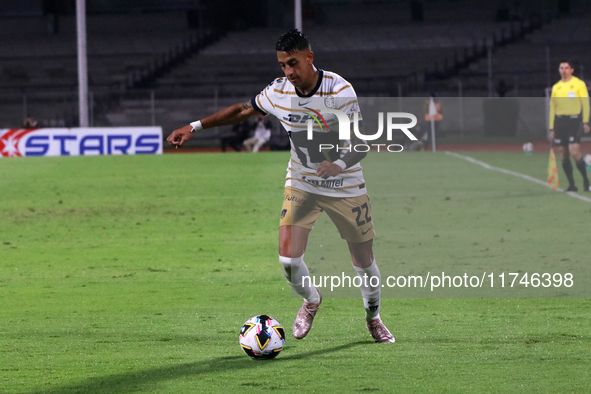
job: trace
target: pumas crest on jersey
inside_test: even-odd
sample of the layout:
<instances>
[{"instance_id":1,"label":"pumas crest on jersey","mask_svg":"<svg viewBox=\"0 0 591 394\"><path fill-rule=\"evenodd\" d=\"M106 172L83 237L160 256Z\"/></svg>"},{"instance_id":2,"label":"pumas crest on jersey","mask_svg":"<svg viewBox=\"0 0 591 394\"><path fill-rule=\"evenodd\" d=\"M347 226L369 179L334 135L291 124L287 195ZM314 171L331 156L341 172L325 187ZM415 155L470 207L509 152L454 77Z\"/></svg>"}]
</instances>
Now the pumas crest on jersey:
<instances>
[{"instance_id":1,"label":"pumas crest on jersey","mask_svg":"<svg viewBox=\"0 0 591 394\"><path fill-rule=\"evenodd\" d=\"M332 96L328 96L324 98L324 103L325 107L330 109L335 107L335 98Z\"/></svg>"}]
</instances>

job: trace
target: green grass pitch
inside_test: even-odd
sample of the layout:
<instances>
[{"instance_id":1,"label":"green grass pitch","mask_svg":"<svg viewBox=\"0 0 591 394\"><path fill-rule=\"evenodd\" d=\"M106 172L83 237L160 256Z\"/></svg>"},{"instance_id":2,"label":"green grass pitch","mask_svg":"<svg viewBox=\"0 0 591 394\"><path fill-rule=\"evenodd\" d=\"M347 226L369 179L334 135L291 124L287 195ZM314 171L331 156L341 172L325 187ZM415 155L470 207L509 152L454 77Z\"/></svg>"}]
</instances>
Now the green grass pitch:
<instances>
[{"instance_id":1,"label":"green grass pitch","mask_svg":"<svg viewBox=\"0 0 591 394\"><path fill-rule=\"evenodd\" d=\"M325 298L309 337L297 342L291 335L291 325L301 301L292 297L277 261L278 224L288 153L248 154L186 154L154 156L0 159L0 394L17 393L206 393L266 391L299 392L414 392L585 393L591 385L591 302L588 297L566 298L560 291L547 298L503 298L503 292L491 295L475 290L465 298L383 298L381 316L396 338L395 345L374 344L365 330L362 301L349 292L341 298ZM589 264L591 204L509 175L493 172L444 153L371 155L363 162L377 231L374 250L383 274L423 272L428 269L460 273L466 267L476 270L562 271ZM288 332L285 350L273 361L252 361L242 352L237 339L242 322L261 312L276 317ZM312 233L306 260L314 273L340 271L353 275L346 247L325 216ZM548 155L475 153L471 157L545 180Z\"/></svg>"}]
</instances>

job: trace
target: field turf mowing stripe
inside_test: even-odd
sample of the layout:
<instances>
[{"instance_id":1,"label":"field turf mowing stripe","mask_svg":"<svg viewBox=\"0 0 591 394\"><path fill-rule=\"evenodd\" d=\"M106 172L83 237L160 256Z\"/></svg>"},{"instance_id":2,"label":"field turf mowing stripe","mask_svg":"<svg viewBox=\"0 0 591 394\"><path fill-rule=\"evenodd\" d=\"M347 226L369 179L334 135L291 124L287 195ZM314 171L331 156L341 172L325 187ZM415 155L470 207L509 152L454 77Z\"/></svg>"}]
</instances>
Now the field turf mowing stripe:
<instances>
[{"instance_id":1,"label":"field turf mowing stripe","mask_svg":"<svg viewBox=\"0 0 591 394\"><path fill-rule=\"evenodd\" d=\"M290 328L301 301L292 297L278 263L277 238L288 152L252 154L190 154L184 155L0 159L0 394L216 393L261 391L295 393L369 392L586 393L591 381L591 300L587 298L383 298L381 316L397 339L393 346L374 344L366 329L358 290L344 298L325 298L309 335L302 341L294 340ZM378 235L375 241L376 258L385 276L402 269L419 271L432 264L440 269L461 269L472 263L483 269L493 265L508 269L564 269L589 263L589 204L443 154L369 155L363 162ZM287 333L286 347L274 362L255 362L245 356L238 343L239 328L249 318L265 312L283 324ZM316 273L326 264L354 275L347 249L331 221L324 215L311 234L306 261ZM497 154L475 153L470 157L544 180L548 155Z\"/></svg>"}]
</instances>

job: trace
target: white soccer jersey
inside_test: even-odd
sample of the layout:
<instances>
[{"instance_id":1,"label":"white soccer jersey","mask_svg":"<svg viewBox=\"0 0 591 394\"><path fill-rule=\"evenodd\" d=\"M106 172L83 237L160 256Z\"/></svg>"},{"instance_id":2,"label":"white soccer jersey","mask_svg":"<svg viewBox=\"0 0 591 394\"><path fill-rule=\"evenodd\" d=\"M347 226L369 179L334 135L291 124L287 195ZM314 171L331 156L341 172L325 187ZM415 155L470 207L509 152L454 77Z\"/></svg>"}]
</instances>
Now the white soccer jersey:
<instances>
[{"instance_id":1,"label":"white soccer jersey","mask_svg":"<svg viewBox=\"0 0 591 394\"><path fill-rule=\"evenodd\" d=\"M277 117L291 138L291 157L287 170L286 185L311 193L334 197L354 197L366 194L366 188L361 165L358 163L346 168L337 176L326 179L316 176L316 169L320 163L326 160L333 162L343 157L351 146L351 140L338 141L338 122L336 116L326 115L320 117L318 111L320 106L324 108L342 110L352 122L354 114L361 120L356 94L350 83L336 73L319 70L319 79L317 84L308 95L301 95L287 78L277 78L251 100L253 107L266 115L271 114ZM309 118L313 120L313 139L309 141L307 131ZM325 147L331 145L335 147L340 145L341 149L319 149L321 143Z\"/></svg>"}]
</instances>

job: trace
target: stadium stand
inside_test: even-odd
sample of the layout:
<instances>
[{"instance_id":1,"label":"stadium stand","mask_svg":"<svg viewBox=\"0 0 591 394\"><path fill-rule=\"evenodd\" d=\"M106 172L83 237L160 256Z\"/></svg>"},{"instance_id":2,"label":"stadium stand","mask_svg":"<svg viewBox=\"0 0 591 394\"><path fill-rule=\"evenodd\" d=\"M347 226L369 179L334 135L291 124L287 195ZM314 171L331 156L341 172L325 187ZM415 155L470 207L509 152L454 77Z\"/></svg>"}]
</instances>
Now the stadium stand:
<instances>
[{"instance_id":1,"label":"stadium stand","mask_svg":"<svg viewBox=\"0 0 591 394\"><path fill-rule=\"evenodd\" d=\"M545 88L552 86L559 78L557 70L560 60L569 59L575 63L576 73L580 78L585 78L585 65L591 68L591 52L580 49L591 45L591 17L576 19L558 20L531 35L524 40L513 45L496 48L492 54L492 73L495 86L495 91L500 80L504 80L508 85L507 95L527 97L532 96L543 96ZM486 59L483 59L462 72L458 76L463 81L465 94L474 96L487 95L488 64ZM587 75L591 72L588 68Z\"/></svg>"},{"instance_id":2,"label":"stadium stand","mask_svg":"<svg viewBox=\"0 0 591 394\"><path fill-rule=\"evenodd\" d=\"M318 67L336 71L352 83L360 95L373 96L394 96L416 92L424 83L426 66L443 62L458 52L472 51L475 44L513 28L511 22L501 23L481 23L410 25L397 27L387 26L318 27L309 28L306 33L312 37L316 63ZM166 101L186 97L214 100L214 97L244 100L249 98L282 73L276 62L274 47L276 39L284 30L268 28L230 33L157 80L152 87L158 100L158 107L167 106ZM133 95L134 100L124 100L116 113L110 113L111 119L134 123L142 110L148 119L151 107L148 91L136 91ZM158 122L170 130L176 125L158 117ZM171 111L190 112L173 105ZM165 118L170 119L170 112L161 110Z\"/></svg>"},{"instance_id":3,"label":"stadium stand","mask_svg":"<svg viewBox=\"0 0 591 394\"><path fill-rule=\"evenodd\" d=\"M558 77L546 66L548 53L552 65L560 58L577 54L578 74L584 76L584 67L591 59L576 45L590 41L589 19L557 18L557 12L549 2L522 0L518 9L508 10L507 18L499 18L499 0L481 0L476 8L470 0L424 0L418 10L411 10L408 2L345 0L304 2L304 30L312 39L318 66L338 73L353 83L360 96L422 96L434 89L441 96L457 96L460 80L464 96L489 96L486 42L493 42L492 59L494 84L505 79L507 95L543 96L544 88ZM294 22L288 3L267 1L267 27L248 28L248 24L236 23L232 31L214 44L207 32L195 30L189 24L187 11L195 3L187 1L133 3L139 10L126 8L125 1L103 0L93 5L101 14L88 14L88 46L92 125L111 126L160 124L167 132L194 115L196 107L216 108L227 102L248 99L281 73L273 50L276 38ZM25 16L0 19L0 122L2 127L17 126L25 115L37 117L42 125L75 125L77 121L77 77L75 23L74 16ZM581 4L573 3L573 13ZM106 13L115 9L123 14Z\"/></svg>"},{"instance_id":4,"label":"stadium stand","mask_svg":"<svg viewBox=\"0 0 591 394\"><path fill-rule=\"evenodd\" d=\"M186 25L185 14L149 15L135 16L108 15L88 17L88 47L90 85L100 86L125 81L130 71L140 68L156 56L163 53L192 36L192 32L187 28L168 29L164 35L160 29L153 29L153 25L164 23L168 26ZM3 72L2 85L7 87L52 86L71 86L77 84L75 21L73 17L61 17L59 23L59 33L53 34L28 30L28 26L38 24L47 26L49 19L41 17L5 21L2 25L0 55Z\"/></svg>"},{"instance_id":5,"label":"stadium stand","mask_svg":"<svg viewBox=\"0 0 591 394\"><path fill-rule=\"evenodd\" d=\"M18 107L25 96L30 106L38 104L32 113L46 125L53 123L64 124L75 122L76 103L75 94L78 82L77 67L76 27L74 16L62 16L56 20L45 16L6 18L0 24L0 98L4 108L1 112L3 124L20 125L22 111L13 111L10 106ZM89 88L98 103L102 95L122 92L138 83L142 77L156 71L158 64L162 65L173 60L175 55L180 56L183 50L190 50L201 37L195 31L188 29L186 14L172 13L129 15L96 15L88 17L87 30L87 41ZM50 119L45 116L46 109L55 114ZM165 33L154 26L165 26Z\"/></svg>"},{"instance_id":6,"label":"stadium stand","mask_svg":"<svg viewBox=\"0 0 591 394\"><path fill-rule=\"evenodd\" d=\"M379 95L397 94L396 81L404 81L408 79L421 79L425 66L452 56L457 48L471 48L475 43L508 26L504 24L469 24L458 25L442 24L437 25L389 27L315 28L306 31L312 39L316 55L315 61L321 67L336 71L355 84L361 93ZM160 91L165 91L166 87L192 89L193 94L200 96L211 95L216 87L223 96L232 92L237 95L252 94L253 88L260 89L262 81L270 81L281 74L276 62L273 43L281 33L281 29L255 29L245 32L231 33L219 42L205 50L156 82ZM391 84L384 84L385 78Z\"/></svg>"}]
</instances>

